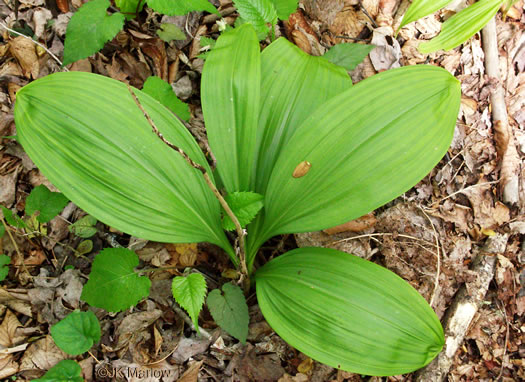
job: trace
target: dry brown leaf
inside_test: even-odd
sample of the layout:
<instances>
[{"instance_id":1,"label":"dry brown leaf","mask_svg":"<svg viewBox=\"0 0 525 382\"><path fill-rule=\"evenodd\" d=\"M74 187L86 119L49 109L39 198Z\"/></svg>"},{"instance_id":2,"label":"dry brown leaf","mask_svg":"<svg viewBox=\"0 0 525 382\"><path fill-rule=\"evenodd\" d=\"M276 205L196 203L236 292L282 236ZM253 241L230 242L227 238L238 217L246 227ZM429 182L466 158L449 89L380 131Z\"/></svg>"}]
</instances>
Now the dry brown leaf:
<instances>
[{"instance_id":1,"label":"dry brown leaf","mask_svg":"<svg viewBox=\"0 0 525 382\"><path fill-rule=\"evenodd\" d=\"M71 71L92 72L92 66L89 60L90 59L83 59L74 62L69 69Z\"/></svg>"},{"instance_id":2,"label":"dry brown leaf","mask_svg":"<svg viewBox=\"0 0 525 382\"><path fill-rule=\"evenodd\" d=\"M19 36L15 38L10 41L10 50L12 54L17 60L21 66L25 77L30 78L37 79L40 70L38 58L35 49L35 44L27 38Z\"/></svg>"},{"instance_id":3,"label":"dry brown leaf","mask_svg":"<svg viewBox=\"0 0 525 382\"><path fill-rule=\"evenodd\" d=\"M323 54L325 52L325 48L319 43L319 40L315 32L305 18L304 13L300 9L291 15L288 20L284 22L285 30L288 37L302 50L309 54L318 56Z\"/></svg>"},{"instance_id":4,"label":"dry brown leaf","mask_svg":"<svg viewBox=\"0 0 525 382\"><path fill-rule=\"evenodd\" d=\"M373 212L359 218L343 224L328 229L322 230L327 234L332 235L337 233L348 232L346 231L355 232L361 232L373 227L377 221L373 213Z\"/></svg>"},{"instance_id":5,"label":"dry brown leaf","mask_svg":"<svg viewBox=\"0 0 525 382\"><path fill-rule=\"evenodd\" d=\"M68 0L56 0L57 7L58 7L61 12L65 13L69 12L69 5Z\"/></svg>"},{"instance_id":6,"label":"dry brown leaf","mask_svg":"<svg viewBox=\"0 0 525 382\"><path fill-rule=\"evenodd\" d=\"M118 339L115 349L125 349L131 345L135 345L143 339L143 338L150 337L149 333L146 333L148 327L163 315L161 310L155 309L155 310L143 312L133 313L125 317L117 329L116 335Z\"/></svg>"},{"instance_id":7,"label":"dry brown leaf","mask_svg":"<svg viewBox=\"0 0 525 382\"><path fill-rule=\"evenodd\" d=\"M67 354L63 352L58 348L50 335L47 336L31 344L24 353L20 363L20 370L48 370L60 361L68 358Z\"/></svg>"},{"instance_id":8,"label":"dry brown leaf","mask_svg":"<svg viewBox=\"0 0 525 382\"><path fill-rule=\"evenodd\" d=\"M392 37L393 31L391 27L382 27L374 29L373 38L371 44L375 45L375 48L371 51L369 56L376 71L381 72L390 69L400 67L401 52L401 48L397 40Z\"/></svg>"},{"instance_id":9,"label":"dry brown leaf","mask_svg":"<svg viewBox=\"0 0 525 382\"><path fill-rule=\"evenodd\" d=\"M310 358L308 358L304 360L298 365L297 369L299 373L307 374L311 372L313 368L313 360Z\"/></svg>"},{"instance_id":10,"label":"dry brown leaf","mask_svg":"<svg viewBox=\"0 0 525 382\"><path fill-rule=\"evenodd\" d=\"M0 379L8 378L9 377L13 375L19 371L19 366L15 361L12 354L9 354L5 356L0 355Z\"/></svg>"},{"instance_id":11,"label":"dry brown leaf","mask_svg":"<svg viewBox=\"0 0 525 382\"><path fill-rule=\"evenodd\" d=\"M14 171L6 175L0 176L0 204L9 207L14 203L16 192L15 194L18 171Z\"/></svg>"},{"instance_id":12,"label":"dry brown leaf","mask_svg":"<svg viewBox=\"0 0 525 382\"><path fill-rule=\"evenodd\" d=\"M0 305L4 305L15 311L23 314L29 317L32 317L31 306L28 302L17 298L12 295L4 289L0 287Z\"/></svg>"},{"instance_id":13,"label":"dry brown leaf","mask_svg":"<svg viewBox=\"0 0 525 382\"><path fill-rule=\"evenodd\" d=\"M204 362L203 360L200 361L190 362L188 369L185 372L178 380L178 382L197 382L200 369L202 366Z\"/></svg>"},{"instance_id":14,"label":"dry brown leaf","mask_svg":"<svg viewBox=\"0 0 525 382\"><path fill-rule=\"evenodd\" d=\"M7 348L15 346L21 343L26 337L17 333L17 328L21 327L22 325L18 320L16 316L8 309L0 326L0 348Z\"/></svg>"}]
</instances>

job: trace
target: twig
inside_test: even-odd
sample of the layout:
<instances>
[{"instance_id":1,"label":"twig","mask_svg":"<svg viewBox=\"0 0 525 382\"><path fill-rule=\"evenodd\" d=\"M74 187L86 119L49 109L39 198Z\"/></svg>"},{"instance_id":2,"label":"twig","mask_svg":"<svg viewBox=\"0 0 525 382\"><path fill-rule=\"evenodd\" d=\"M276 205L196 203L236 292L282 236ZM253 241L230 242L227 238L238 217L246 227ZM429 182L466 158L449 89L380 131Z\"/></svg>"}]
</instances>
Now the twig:
<instances>
[{"instance_id":1,"label":"twig","mask_svg":"<svg viewBox=\"0 0 525 382\"><path fill-rule=\"evenodd\" d=\"M22 264L22 266L25 272L30 275L30 274L26 266L24 261L24 257L20 251L18 246L10 230L3 217L0 217L0 219L4 227L7 232L14 247L19 257Z\"/></svg>"},{"instance_id":2,"label":"twig","mask_svg":"<svg viewBox=\"0 0 525 382\"><path fill-rule=\"evenodd\" d=\"M508 341L510 333L510 327L506 311L505 305L500 301L499 301L498 305L501 304L500 310L501 309L505 319L506 327L506 334L504 342L504 348L502 356L501 367L500 373L496 379L496 381L498 381L502 378L504 370L503 364L505 356L507 351Z\"/></svg>"},{"instance_id":3,"label":"twig","mask_svg":"<svg viewBox=\"0 0 525 382\"><path fill-rule=\"evenodd\" d=\"M447 199L451 198L451 197L477 187L481 186L494 184L499 183L499 180L495 181L493 181L480 183L472 185L468 187L464 188L452 193L441 199L432 203L429 207L424 207L427 208L432 208L432 206L436 205Z\"/></svg>"},{"instance_id":4,"label":"twig","mask_svg":"<svg viewBox=\"0 0 525 382\"><path fill-rule=\"evenodd\" d=\"M248 272L246 264L245 240L246 232L241 226L237 218L209 176L205 168L191 159L182 149L167 140L158 129L152 119L143 107L130 86L128 84L128 89L134 101L139 108L150 125L153 131L166 145L179 153L186 161L190 165L201 172L207 184L219 201L221 205L235 225L239 241L238 251L237 255L239 256L241 276L240 282L243 282L245 278L248 279Z\"/></svg>"},{"instance_id":5,"label":"twig","mask_svg":"<svg viewBox=\"0 0 525 382\"><path fill-rule=\"evenodd\" d=\"M441 267L441 263L440 248L438 236L437 232L433 223L431 219L421 206L418 207L425 216L429 222L432 228L434 234L435 240L435 244L437 252L436 254L437 260L437 267L435 279L434 289L429 303L432 307L439 285L439 280Z\"/></svg>"},{"instance_id":6,"label":"twig","mask_svg":"<svg viewBox=\"0 0 525 382\"><path fill-rule=\"evenodd\" d=\"M485 62L486 74L490 77L496 80L495 88L490 95L494 133L494 140L501 166L500 173L501 182L499 186L499 190L505 203L514 204L518 203L519 199L519 187L520 159L516 147L515 140L511 126L509 124L505 100L505 92L502 85L499 67L499 55L497 34L495 18L492 18L482 30L482 36L483 48L485 55Z\"/></svg>"},{"instance_id":7,"label":"twig","mask_svg":"<svg viewBox=\"0 0 525 382\"><path fill-rule=\"evenodd\" d=\"M87 351L90 356L98 363L96 364L100 364L98 365L103 364L89 351Z\"/></svg>"},{"instance_id":8,"label":"twig","mask_svg":"<svg viewBox=\"0 0 525 382\"><path fill-rule=\"evenodd\" d=\"M69 71L65 66L64 68L62 61L56 56L45 46L37 41L36 41L29 37L10 28L5 24L2 22L0 22L0 26L2 27L11 33L20 36L29 40L43 49L61 66L64 71Z\"/></svg>"},{"instance_id":9,"label":"twig","mask_svg":"<svg viewBox=\"0 0 525 382\"><path fill-rule=\"evenodd\" d=\"M473 262L472 273L476 275L475 279L469 281L461 287L447 311L444 319L445 345L440 354L428 365L417 372L415 382L439 382L444 381L453 362L456 352L462 343L470 325L480 306L484 299L494 274L496 258L496 254L504 253L508 239L508 235L497 234L488 238L483 248L479 248L476 256Z\"/></svg>"},{"instance_id":10,"label":"twig","mask_svg":"<svg viewBox=\"0 0 525 382\"><path fill-rule=\"evenodd\" d=\"M192 321L188 315L175 303L173 306L174 311L185 321L187 325L189 325L192 329L193 330L197 331ZM211 337L213 336L204 329L200 327L199 326L198 331L203 337L209 339L213 338Z\"/></svg>"},{"instance_id":11,"label":"twig","mask_svg":"<svg viewBox=\"0 0 525 382\"><path fill-rule=\"evenodd\" d=\"M374 19L371 16L363 5L361 0L359 0L359 4L361 9L363 12L369 19L371 21L374 28L378 28L378 26Z\"/></svg>"}]
</instances>

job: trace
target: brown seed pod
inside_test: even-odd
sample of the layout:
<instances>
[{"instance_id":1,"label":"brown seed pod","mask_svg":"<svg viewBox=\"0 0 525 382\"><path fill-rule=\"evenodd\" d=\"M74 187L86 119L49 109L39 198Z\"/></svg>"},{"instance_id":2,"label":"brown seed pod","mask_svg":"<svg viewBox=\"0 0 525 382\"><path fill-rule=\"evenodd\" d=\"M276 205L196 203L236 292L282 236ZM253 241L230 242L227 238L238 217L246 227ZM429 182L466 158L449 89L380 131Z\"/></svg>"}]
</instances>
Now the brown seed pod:
<instances>
[{"instance_id":1,"label":"brown seed pod","mask_svg":"<svg viewBox=\"0 0 525 382\"><path fill-rule=\"evenodd\" d=\"M300 162L294 170L292 176L295 178L299 178L304 176L307 174L311 167L312 166L310 162L306 161Z\"/></svg>"}]
</instances>

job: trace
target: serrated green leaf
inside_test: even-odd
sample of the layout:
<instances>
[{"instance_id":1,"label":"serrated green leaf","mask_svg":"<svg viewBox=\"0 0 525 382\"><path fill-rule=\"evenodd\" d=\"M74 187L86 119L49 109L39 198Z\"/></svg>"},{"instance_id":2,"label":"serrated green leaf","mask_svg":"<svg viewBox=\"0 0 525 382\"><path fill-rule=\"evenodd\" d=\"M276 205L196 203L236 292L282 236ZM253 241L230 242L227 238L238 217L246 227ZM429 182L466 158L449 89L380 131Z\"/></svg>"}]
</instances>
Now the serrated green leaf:
<instances>
[{"instance_id":1,"label":"serrated green leaf","mask_svg":"<svg viewBox=\"0 0 525 382\"><path fill-rule=\"evenodd\" d=\"M90 253L93 249L93 241L91 240L85 240L81 242L80 242L76 250L78 255L84 255Z\"/></svg>"},{"instance_id":2,"label":"serrated green leaf","mask_svg":"<svg viewBox=\"0 0 525 382\"><path fill-rule=\"evenodd\" d=\"M289 344L313 359L339 369L361 374L377 376L386 376L408 373L426 365L439 353L444 343L443 329L435 313L418 292L402 279L389 270L353 255L327 248L301 248L289 252L274 259L258 270L256 274L257 299L263 315L273 329Z\"/></svg>"},{"instance_id":3,"label":"serrated green leaf","mask_svg":"<svg viewBox=\"0 0 525 382\"><path fill-rule=\"evenodd\" d=\"M178 27L174 24L168 23L164 23L160 25L160 28L156 32L159 37L164 41L169 43L173 40L186 40L186 34Z\"/></svg>"},{"instance_id":4,"label":"serrated green leaf","mask_svg":"<svg viewBox=\"0 0 525 382\"><path fill-rule=\"evenodd\" d=\"M189 120L190 114L188 105L177 98L171 86L160 78L155 76L149 76L144 85L142 91L154 98L174 113L180 118L185 121Z\"/></svg>"},{"instance_id":5,"label":"serrated green leaf","mask_svg":"<svg viewBox=\"0 0 525 382\"><path fill-rule=\"evenodd\" d=\"M100 340L101 334L101 329L98 319L92 311L83 312L79 311L74 311L56 324L52 326L50 330L53 340L60 349L66 353L72 355L79 355L84 353L89 350L92 346ZM107 295L108 300L110 295Z\"/></svg>"},{"instance_id":6,"label":"serrated green leaf","mask_svg":"<svg viewBox=\"0 0 525 382\"><path fill-rule=\"evenodd\" d=\"M371 45L352 43L344 43L335 45L328 50L322 57L334 64L343 67L348 71L354 70L357 65L361 63L375 46Z\"/></svg>"},{"instance_id":7,"label":"serrated green leaf","mask_svg":"<svg viewBox=\"0 0 525 382\"><path fill-rule=\"evenodd\" d=\"M244 344L248 333L249 315L248 309L244 295L242 291L238 286L228 283L223 285L222 292L218 289L214 289L208 294L207 305L214 320L219 326L231 335L239 340Z\"/></svg>"},{"instance_id":8,"label":"serrated green leaf","mask_svg":"<svg viewBox=\"0 0 525 382\"><path fill-rule=\"evenodd\" d=\"M214 47L217 41L212 38L201 36L199 42L199 43L201 47L205 47L209 46L210 48L210 49Z\"/></svg>"},{"instance_id":9,"label":"serrated green leaf","mask_svg":"<svg viewBox=\"0 0 525 382\"><path fill-rule=\"evenodd\" d=\"M44 376L38 379L34 379L33 382L83 382L82 371L81 367L75 361L69 360L62 360L46 372Z\"/></svg>"},{"instance_id":10,"label":"serrated green leaf","mask_svg":"<svg viewBox=\"0 0 525 382\"><path fill-rule=\"evenodd\" d=\"M127 86L121 82L90 73L63 72L44 77L27 85L18 91L14 114L20 141L25 150L44 175L76 205L106 224L136 237L163 242L182 243L207 241L223 247L236 264L237 259L221 226L220 205L205 181L201 172L191 167L178 152L171 149L154 134L151 127L129 93ZM209 166L199 146L189 131L171 112L150 96L138 90L133 90L166 139L181 148L195 161L211 173Z\"/></svg>"},{"instance_id":11,"label":"serrated green leaf","mask_svg":"<svg viewBox=\"0 0 525 382\"><path fill-rule=\"evenodd\" d=\"M267 24L275 25L278 19L275 7L271 0L232 0L237 9L244 23L252 24L258 35L261 34L265 37L268 33L269 29Z\"/></svg>"},{"instance_id":12,"label":"serrated green leaf","mask_svg":"<svg viewBox=\"0 0 525 382\"><path fill-rule=\"evenodd\" d=\"M34 188L26 199L25 212L27 216L32 216L35 212L39 212L37 219L40 223L44 223L48 222L58 215L67 204L69 201L62 193L56 192L51 192L45 185L41 185Z\"/></svg>"},{"instance_id":13,"label":"serrated green leaf","mask_svg":"<svg viewBox=\"0 0 525 382\"><path fill-rule=\"evenodd\" d=\"M278 234L321 230L361 216L390 201L412 187L436 165L446 152L451 142L460 103L460 83L446 70L432 66L419 65L389 70L368 78L326 102L301 124L292 137L283 145L271 175L265 195L264 223L251 230L252 239L248 258L251 263L258 247L270 237ZM299 178L292 177L294 171L305 160L312 165L307 174Z\"/></svg>"},{"instance_id":14,"label":"serrated green leaf","mask_svg":"<svg viewBox=\"0 0 525 382\"><path fill-rule=\"evenodd\" d=\"M290 17L288 16L297 10L298 5L298 0L270 0L273 4L276 10L278 18L282 20L286 20Z\"/></svg>"},{"instance_id":15,"label":"serrated green leaf","mask_svg":"<svg viewBox=\"0 0 525 382\"><path fill-rule=\"evenodd\" d=\"M206 11L210 13L214 13L220 16L220 14L216 8L207 0L146 0L149 7L150 7L157 12L167 15L173 16L174 15L184 15L190 12L195 11Z\"/></svg>"},{"instance_id":16,"label":"serrated green leaf","mask_svg":"<svg viewBox=\"0 0 525 382\"><path fill-rule=\"evenodd\" d=\"M0 282L4 280L7 276L9 272L9 269L8 264L10 264L11 260L11 258L9 256L2 254L0 256Z\"/></svg>"},{"instance_id":17,"label":"serrated green leaf","mask_svg":"<svg viewBox=\"0 0 525 382\"><path fill-rule=\"evenodd\" d=\"M110 312L119 312L137 304L142 299L148 296L151 282L147 277L138 275L133 269L139 264L138 256L132 251L122 248L111 248L105 249L96 256L93 262L89 280L84 286L82 292L81 299L92 306L102 308Z\"/></svg>"},{"instance_id":18,"label":"serrated green leaf","mask_svg":"<svg viewBox=\"0 0 525 382\"><path fill-rule=\"evenodd\" d=\"M172 293L175 300L179 305L187 311L190 316L197 331L199 331L198 321L198 317L203 305L207 288L205 279L200 273L193 273L185 277L175 277L172 282Z\"/></svg>"},{"instance_id":19,"label":"serrated green leaf","mask_svg":"<svg viewBox=\"0 0 525 382\"><path fill-rule=\"evenodd\" d=\"M0 206L5 219L6 223L16 228L26 228L27 226L25 222L16 214L14 213L9 209L3 206Z\"/></svg>"},{"instance_id":20,"label":"serrated green leaf","mask_svg":"<svg viewBox=\"0 0 525 382\"><path fill-rule=\"evenodd\" d=\"M109 0L92 0L80 7L78 11L74 13L68 24L66 32L66 37L64 45L64 57L63 64L67 65L78 60L88 57L97 52L104 47L105 43L114 38L123 27L125 18L123 14L119 13L108 15L107 10L110 5Z\"/></svg>"},{"instance_id":21,"label":"serrated green leaf","mask_svg":"<svg viewBox=\"0 0 525 382\"><path fill-rule=\"evenodd\" d=\"M424 54L434 52L440 50L449 50L454 48L465 42L487 24L490 19L492 19L502 5L503 0L481 0L462 10L444 22L440 34L428 42L421 43L418 47L419 51Z\"/></svg>"},{"instance_id":22,"label":"serrated green leaf","mask_svg":"<svg viewBox=\"0 0 525 382\"><path fill-rule=\"evenodd\" d=\"M82 238L87 238L91 237L96 234L97 230L95 226L97 222L97 219L89 215L86 215L78 220L74 223L68 227L69 231L75 235Z\"/></svg>"},{"instance_id":23,"label":"serrated green leaf","mask_svg":"<svg viewBox=\"0 0 525 382\"><path fill-rule=\"evenodd\" d=\"M243 228L253 220L263 206L263 195L252 192L235 192L226 195L225 199L230 208L238 220L242 228ZM223 216L222 225L224 229L230 231L235 229L235 225L231 219L223 209Z\"/></svg>"},{"instance_id":24,"label":"serrated green leaf","mask_svg":"<svg viewBox=\"0 0 525 382\"><path fill-rule=\"evenodd\" d=\"M201 86L202 108L211 149L217 160L217 169L226 188L227 192L244 191L251 191L250 183L254 169L249 164L253 162L256 149L256 139L260 97L260 48L255 32L250 25L245 25L224 33L218 39L215 47L209 54L204 65Z\"/></svg>"},{"instance_id":25,"label":"serrated green leaf","mask_svg":"<svg viewBox=\"0 0 525 382\"><path fill-rule=\"evenodd\" d=\"M127 20L130 20L134 18L138 12L141 12L144 6L145 2L142 0L115 0L115 4L124 15Z\"/></svg>"},{"instance_id":26,"label":"serrated green leaf","mask_svg":"<svg viewBox=\"0 0 525 382\"><path fill-rule=\"evenodd\" d=\"M452 0L414 0L409 7L404 15L401 23L398 30L404 26L410 23L435 12L442 8L447 4L452 2Z\"/></svg>"}]
</instances>

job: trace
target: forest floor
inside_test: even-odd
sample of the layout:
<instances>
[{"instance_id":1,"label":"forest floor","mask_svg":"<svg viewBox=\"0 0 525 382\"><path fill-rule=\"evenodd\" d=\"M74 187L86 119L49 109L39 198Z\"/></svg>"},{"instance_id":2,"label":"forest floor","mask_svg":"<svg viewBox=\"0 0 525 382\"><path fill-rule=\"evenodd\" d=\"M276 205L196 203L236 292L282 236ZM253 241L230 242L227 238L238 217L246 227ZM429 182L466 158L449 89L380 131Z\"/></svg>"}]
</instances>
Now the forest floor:
<instances>
[{"instance_id":1,"label":"forest floor","mask_svg":"<svg viewBox=\"0 0 525 382\"><path fill-rule=\"evenodd\" d=\"M452 145L441 162L420 183L400 197L363 218L331 230L273 238L263 248L264 255L275 255L298 246L321 246L339 249L377 262L401 276L423 295L443 321L453 313L455 299L479 300L477 312L461 333L446 332L447 338L459 337L458 351L449 356L452 365L444 370L446 381L525 381L525 181L525 25L524 0L518 1L503 22L497 15L498 58L512 135L506 137L493 122L490 95L498 81L486 75L485 48L479 34L454 50L421 55L416 45L439 34L441 23L466 1L455 1L453 5L403 28L396 40L391 37L410 1L404 0L362 0L362 8L357 0L301 0L301 9L277 30L309 54L319 55L335 43L362 41L377 47L350 75L355 82L396 66L427 63L445 68L462 82L461 108ZM69 232L68 226L86 214L71 203L47 225L46 237L31 237L14 230L0 238L0 252L11 257L8 276L0 287L0 349L19 347L8 354L0 352L0 379L33 380L64 358L78 360L87 381L113 380L100 375L101 367L132 368L141 365L172 371L170 377L150 381L408 381L423 380L415 374L384 378L359 376L319 364L285 344L264 321L253 294L248 299L251 317L248 343L243 346L218 328L205 308L199 324L213 335L208 339L196 336L173 309L170 281L175 271L155 272L150 297L133 309L113 314L94 308L103 330L102 340L86 356L70 357L55 346L48 329L75 308L85 308L79 297L94 255L104 248L119 245L135 249L144 265L194 266L219 285L222 271L228 268L218 249L206 244L163 244L135 239L99 222L92 252L78 258L72 253L81 240ZM190 104L192 115L189 125L193 132L203 128L199 96L199 87L203 61L200 57L200 36L217 37L219 31L214 17L196 11L186 16L165 17L146 9L96 55L69 65L70 70L98 73L140 88L149 76L156 75L171 83L178 97ZM61 70L50 55L0 30L0 137L17 135L12 113L17 90L33 80ZM0 19L8 25L25 28L58 57L62 57L64 36L68 20L83 1L22 0L15 16L14 1L1 0ZM22 214L28 193L41 183L56 191L13 139L0 139L0 204ZM165 44L155 33L161 22L173 22L186 32L187 39ZM237 16L229 0L212 0L231 25ZM489 263L488 292L480 284L476 258ZM505 186L513 181L518 183L513 203L504 198ZM509 161L522 172L504 176ZM514 156L505 155L510 144L516 148Z\"/></svg>"}]
</instances>

